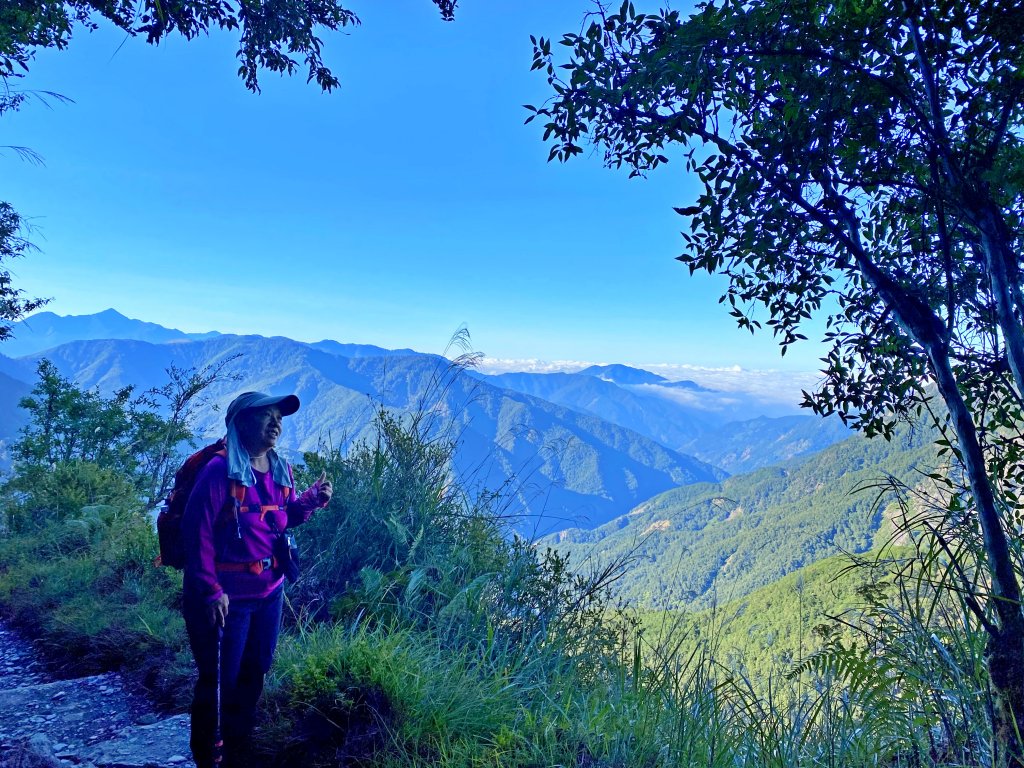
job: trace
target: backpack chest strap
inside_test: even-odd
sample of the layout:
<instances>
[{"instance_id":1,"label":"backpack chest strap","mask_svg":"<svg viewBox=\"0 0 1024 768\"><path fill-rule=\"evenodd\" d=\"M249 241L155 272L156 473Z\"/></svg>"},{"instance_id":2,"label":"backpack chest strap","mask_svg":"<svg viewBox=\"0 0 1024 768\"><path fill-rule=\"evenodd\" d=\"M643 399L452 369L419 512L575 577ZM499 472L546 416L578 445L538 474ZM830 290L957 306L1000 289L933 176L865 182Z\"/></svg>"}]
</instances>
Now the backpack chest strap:
<instances>
[{"instance_id":1,"label":"backpack chest strap","mask_svg":"<svg viewBox=\"0 0 1024 768\"><path fill-rule=\"evenodd\" d=\"M230 499L228 503L232 503L236 523L240 526L239 513L254 513L259 514L261 523L269 512L285 511L291 495L292 488L287 486L281 487L283 499L283 504L245 504L247 487L232 478L229 482L229 491ZM269 501L265 488L258 484L254 486L263 503ZM241 531L239 526L239 537L241 537Z\"/></svg>"},{"instance_id":2,"label":"backpack chest strap","mask_svg":"<svg viewBox=\"0 0 1024 768\"><path fill-rule=\"evenodd\" d=\"M261 522L265 519L266 515L270 512L285 511L285 507L281 505L239 505L238 512L245 513L259 514Z\"/></svg>"}]
</instances>

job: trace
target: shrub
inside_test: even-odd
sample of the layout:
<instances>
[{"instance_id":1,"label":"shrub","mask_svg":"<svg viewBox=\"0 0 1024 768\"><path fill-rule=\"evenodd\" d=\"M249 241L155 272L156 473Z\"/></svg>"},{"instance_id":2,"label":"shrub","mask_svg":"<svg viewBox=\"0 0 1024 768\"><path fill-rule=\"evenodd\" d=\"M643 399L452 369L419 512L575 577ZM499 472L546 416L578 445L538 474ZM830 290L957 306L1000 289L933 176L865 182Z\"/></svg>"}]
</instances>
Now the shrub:
<instances>
[{"instance_id":1,"label":"shrub","mask_svg":"<svg viewBox=\"0 0 1024 768\"><path fill-rule=\"evenodd\" d=\"M133 482L120 472L88 461L75 460L48 466L23 464L5 486L6 493L2 502L3 520L7 529L16 533L25 533L45 526L51 522L60 522L77 517L83 508L99 505L130 507L136 506L138 497Z\"/></svg>"}]
</instances>

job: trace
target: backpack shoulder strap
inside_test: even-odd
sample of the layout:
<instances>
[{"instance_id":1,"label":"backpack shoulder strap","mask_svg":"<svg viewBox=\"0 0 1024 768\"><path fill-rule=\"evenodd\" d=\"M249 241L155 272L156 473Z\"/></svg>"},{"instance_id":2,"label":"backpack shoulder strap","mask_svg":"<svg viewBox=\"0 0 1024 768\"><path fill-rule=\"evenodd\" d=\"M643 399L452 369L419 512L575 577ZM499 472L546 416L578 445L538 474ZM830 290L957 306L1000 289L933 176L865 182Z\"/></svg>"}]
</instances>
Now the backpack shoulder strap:
<instances>
[{"instance_id":1,"label":"backpack shoulder strap","mask_svg":"<svg viewBox=\"0 0 1024 768\"><path fill-rule=\"evenodd\" d=\"M292 486L286 486L282 488L284 503L287 505L292 495L294 483L294 477L291 465L286 462L286 465L288 476L292 483Z\"/></svg>"}]
</instances>

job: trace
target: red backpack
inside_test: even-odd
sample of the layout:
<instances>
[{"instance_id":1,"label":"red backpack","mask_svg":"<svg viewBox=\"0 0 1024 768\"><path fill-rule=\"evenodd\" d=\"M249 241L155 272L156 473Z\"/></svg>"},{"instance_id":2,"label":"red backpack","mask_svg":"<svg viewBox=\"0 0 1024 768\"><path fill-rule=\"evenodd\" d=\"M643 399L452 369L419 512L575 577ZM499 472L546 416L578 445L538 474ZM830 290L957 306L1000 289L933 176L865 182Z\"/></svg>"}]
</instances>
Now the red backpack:
<instances>
[{"instance_id":1,"label":"red backpack","mask_svg":"<svg viewBox=\"0 0 1024 768\"><path fill-rule=\"evenodd\" d=\"M219 455L226 457L226 440L222 438L214 443L206 446L189 456L176 473L172 489L158 515L156 523L159 543L159 554L154 564L181 569L185 566L186 557L182 535L182 522L186 506L198 474L214 456ZM237 500L239 488L244 498L245 487L231 482L231 493Z\"/></svg>"}]
</instances>

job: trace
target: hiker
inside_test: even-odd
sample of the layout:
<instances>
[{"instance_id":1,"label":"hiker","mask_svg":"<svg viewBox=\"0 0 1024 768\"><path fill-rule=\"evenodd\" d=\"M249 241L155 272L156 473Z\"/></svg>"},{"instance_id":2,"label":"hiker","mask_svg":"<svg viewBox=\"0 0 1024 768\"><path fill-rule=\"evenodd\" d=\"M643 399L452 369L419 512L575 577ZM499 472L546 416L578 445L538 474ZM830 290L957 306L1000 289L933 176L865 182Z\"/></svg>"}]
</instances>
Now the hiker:
<instances>
[{"instance_id":1,"label":"hiker","mask_svg":"<svg viewBox=\"0 0 1024 768\"><path fill-rule=\"evenodd\" d=\"M285 529L306 522L316 509L326 506L332 495L332 484L324 476L300 495L294 495L292 469L274 450L282 428L282 418L296 412L300 404L296 395L272 396L257 392L245 392L231 401L226 413L226 450L213 456L199 472L185 508L181 529L185 551L183 610L189 640L199 673L191 711L191 748L198 768L215 766L215 738L222 733L224 766L237 766L253 725L256 705L272 660L280 627L285 574L291 566Z\"/></svg>"}]
</instances>

